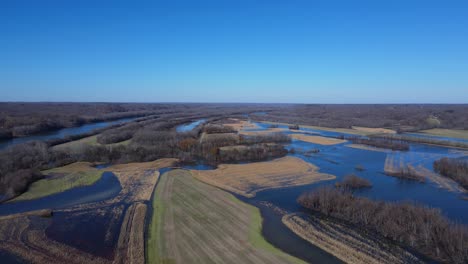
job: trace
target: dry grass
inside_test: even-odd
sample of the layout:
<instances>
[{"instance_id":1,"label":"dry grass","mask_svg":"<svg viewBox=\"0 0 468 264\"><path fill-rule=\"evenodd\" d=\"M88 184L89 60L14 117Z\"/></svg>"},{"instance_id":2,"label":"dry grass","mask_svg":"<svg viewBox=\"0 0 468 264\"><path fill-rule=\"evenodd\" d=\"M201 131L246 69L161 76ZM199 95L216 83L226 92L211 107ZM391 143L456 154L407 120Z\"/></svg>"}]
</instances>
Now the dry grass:
<instances>
[{"instance_id":1,"label":"dry grass","mask_svg":"<svg viewBox=\"0 0 468 264\"><path fill-rule=\"evenodd\" d=\"M230 263L234 264L241 263L302 263L301 261L282 252L266 242L261 235L261 217L258 209L241 202L231 195L219 189L195 180L187 170L174 170L163 175L156 189L153 204L154 211L149 229L147 248L147 263Z\"/></svg>"},{"instance_id":2,"label":"dry grass","mask_svg":"<svg viewBox=\"0 0 468 264\"><path fill-rule=\"evenodd\" d=\"M216 170L200 171L192 171L193 175L198 179L211 185L248 197L254 197L256 192L267 189L293 186L309 184L325 180L330 180L335 178L335 176L318 172L318 167L306 162L301 159L294 157L286 157L266 162L260 162L245 164L221 164Z\"/></svg>"},{"instance_id":3,"label":"dry grass","mask_svg":"<svg viewBox=\"0 0 468 264\"><path fill-rule=\"evenodd\" d=\"M389 244L336 223L314 217L309 217L299 214L289 214L282 217L283 223L290 229L299 236L331 254L343 261L350 264L357 264L366 263L371 264L386 263L390 264L399 263L425 263L412 254L401 248Z\"/></svg>"},{"instance_id":4,"label":"dry grass","mask_svg":"<svg viewBox=\"0 0 468 264\"><path fill-rule=\"evenodd\" d=\"M332 145L341 144L347 142L346 140L331 138L319 136L314 136L302 134L293 134L290 136L294 139L299 140L306 142L323 145Z\"/></svg>"},{"instance_id":5,"label":"dry grass","mask_svg":"<svg viewBox=\"0 0 468 264\"><path fill-rule=\"evenodd\" d=\"M51 169L49 170L42 171L42 173L46 174L59 173L69 173L87 171L91 170L95 170L97 171L99 169L94 168L92 163L86 162L75 162L77 163L72 163L68 165Z\"/></svg>"},{"instance_id":6,"label":"dry grass","mask_svg":"<svg viewBox=\"0 0 468 264\"><path fill-rule=\"evenodd\" d=\"M468 139L468 130L445 129L441 129L436 128L432 129L419 131L419 132L426 134L438 136L449 137L453 138Z\"/></svg>"},{"instance_id":7,"label":"dry grass","mask_svg":"<svg viewBox=\"0 0 468 264\"><path fill-rule=\"evenodd\" d=\"M148 162L135 163L119 164L108 167L106 170L114 172L129 172L134 171L151 170L155 170L166 167L171 167L176 165L178 161L177 159L171 158L162 158L164 159L159 159L154 161Z\"/></svg>"},{"instance_id":8,"label":"dry grass","mask_svg":"<svg viewBox=\"0 0 468 264\"><path fill-rule=\"evenodd\" d=\"M145 219L147 208L145 204L136 202L127 209L121 228L115 256L113 263L116 264L145 264L145 243L144 239L145 223Z\"/></svg>"},{"instance_id":9,"label":"dry grass","mask_svg":"<svg viewBox=\"0 0 468 264\"><path fill-rule=\"evenodd\" d=\"M244 120L234 119L230 119L231 123L225 123L224 126L230 127L235 130L238 131L244 130L247 129L259 129L259 127L257 125L250 122Z\"/></svg>"},{"instance_id":10,"label":"dry grass","mask_svg":"<svg viewBox=\"0 0 468 264\"><path fill-rule=\"evenodd\" d=\"M366 127L352 126L352 129L359 131L362 131L367 133L378 134L394 134L397 132L394 130L382 128L374 128Z\"/></svg>"}]
</instances>

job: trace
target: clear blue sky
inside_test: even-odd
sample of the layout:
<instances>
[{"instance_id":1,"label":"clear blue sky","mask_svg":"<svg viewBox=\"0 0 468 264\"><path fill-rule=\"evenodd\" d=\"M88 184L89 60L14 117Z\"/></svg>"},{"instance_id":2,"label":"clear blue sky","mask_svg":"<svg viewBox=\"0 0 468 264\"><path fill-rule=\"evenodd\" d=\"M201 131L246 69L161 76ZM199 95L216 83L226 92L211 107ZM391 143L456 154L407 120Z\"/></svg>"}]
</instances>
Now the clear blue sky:
<instances>
[{"instance_id":1,"label":"clear blue sky","mask_svg":"<svg viewBox=\"0 0 468 264\"><path fill-rule=\"evenodd\" d=\"M0 101L77 101L196 102L271 102L328 103L468 103L468 1L397 0L341 1L290 0L276 1L232 0L148 1L60 0L56 1L38 0L1 0L0 5Z\"/></svg>"}]
</instances>

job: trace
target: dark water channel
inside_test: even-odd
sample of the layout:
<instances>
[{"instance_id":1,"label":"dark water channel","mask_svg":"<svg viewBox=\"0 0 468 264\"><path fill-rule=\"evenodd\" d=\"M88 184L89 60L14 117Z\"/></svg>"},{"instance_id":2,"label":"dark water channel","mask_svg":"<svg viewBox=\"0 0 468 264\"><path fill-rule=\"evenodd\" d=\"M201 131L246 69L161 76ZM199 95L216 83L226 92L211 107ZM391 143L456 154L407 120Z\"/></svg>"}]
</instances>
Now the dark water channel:
<instances>
[{"instance_id":1,"label":"dark water channel","mask_svg":"<svg viewBox=\"0 0 468 264\"><path fill-rule=\"evenodd\" d=\"M176 127L176 131L179 132L188 132L192 130L196 127L206 121L203 119L186 124L183 124Z\"/></svg>"},{"instance_id":2,"label":"dark water channel","mask_svg":"<svg viewBox=\"0 0 468 264\"><path fill-rule=\"evenodd\" d=\"M94 184L90 186L77 187L63 192L32 200L13 202L9 202L0 204L0 215L5 215L43 209L59 209L81 204L95 202L105 200L114 197L120 192L121 188L119 181L113 173L109 172L104 172L101 178Z\"/></svg>"},{"instance_id":3,"label":"dark water channel","mask_svg":"<svg viewBox=\"0 0 468 264\"><path fill-rule=\"evenodd\" d=\"M112 121L99 122L87 124L77 127L66 128L44 133L23 137L15 138L7 140L0 140L0 150L5 148L19 144L24 143L31 141L44 141L52 139L61 139L70 136L82 134L90 132L94 130L114 125L132 121L138 118L125 118Z\"/></svg>"}]
</instances>

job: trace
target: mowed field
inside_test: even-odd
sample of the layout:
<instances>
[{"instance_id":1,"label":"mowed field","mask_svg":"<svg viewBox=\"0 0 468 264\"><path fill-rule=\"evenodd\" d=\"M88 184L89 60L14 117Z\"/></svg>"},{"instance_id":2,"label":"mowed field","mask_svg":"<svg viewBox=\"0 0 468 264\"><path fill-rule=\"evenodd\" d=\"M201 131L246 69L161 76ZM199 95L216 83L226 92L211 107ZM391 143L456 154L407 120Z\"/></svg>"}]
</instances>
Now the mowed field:
<instances>
[{"instance_id":1,"label":"mowed field","mask_svg":"<svg viewBox=\"0 0 468 264\"><path fill-rule=\"evenodd\" d=\"M236 263L303 263L302 261L284 253L267 243L261 235L261 224L262 220L258 209L240 201L230 194L217 188L203 183L194 179L189 171L183 170L174 170L164 174L157 186L153 200L153 212L150 225L148 229L147 254L147 263Z\"/></svg>"},{"instance_id":2,"label":"mowed field","mask_svg":"<svg viewBox=\"0 0 468 264\"><path fill-rule=\"evenodd\" d=\"M219 165L217 169L213 170L192 171L193 175L198 179L211 185L248 197L254 197L256 192L267 189L293 186L309 184L325 180L330 180L336 177L329 174L319 173L319 168L296 157L284 157L275 160L264 162L258 162L246 164L225 164Z\"/></svg>"}]
</instances>

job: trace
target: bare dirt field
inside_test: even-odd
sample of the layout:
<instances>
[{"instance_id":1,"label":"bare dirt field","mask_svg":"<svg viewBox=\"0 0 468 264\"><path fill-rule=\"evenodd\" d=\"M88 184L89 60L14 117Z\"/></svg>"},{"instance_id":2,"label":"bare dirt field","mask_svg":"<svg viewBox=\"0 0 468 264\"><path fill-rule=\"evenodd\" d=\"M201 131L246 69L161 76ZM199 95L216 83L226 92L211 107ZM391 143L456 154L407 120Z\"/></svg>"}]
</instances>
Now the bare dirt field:
<instances>
[{"instance_id":1,"label":"bare dirt field","mask_svg":"<svg viewBox=\"0 0 468 264\"><path fill-rule=\"evenodd\" d=\"M147 209L147 205L137 202L130 206L127 210L122 224L115 257L113 263L126 264L128 263L133 264L145 264L145 242L144 238L145 224L145 220Z\"/></svg>"},{"instance_id":2,"label":"bare dirt field","mask_svg":"<svg viewBox=\"0 0 468 264\"><path fill-rule=\"evenodd\" d=\"M153 201L154 214L149 229L149 239L147 245L147 263L154 263L275 263L302 263L301 261L282 252L266 242L261 235L261 219L259 210L238 200L230 194L219 189L195 180L187 170L174 170L163 175L156 189L155 197Z\"/></svg>"},{"instance_id":3,"label":"bare dirt field","mask_svg":"<svg viewBox=\"0 0 468 264\"><path fill-rule=\"evenodd\" d=\"M193 170L192 172L195 177L200 180L207 183L238 194L248 197L254 197L256 192L267 189L293 186L309 184L325 180L330 180L335 178L335 176L318 172L319 168L298 158L292 157L284 157L272 161L251 163L247 164L225 164L219 165L217 169L201 171Z\"/></svg>"},{"instance_id":4,"label":"bare dirt field","mask_svg":"<svg viewBox=\"0 0 468 264\"><path fill-rule=\"evenodd\" d=\"M306 142L323 145L334 145L343 143L347 142L346 140L331 138L319 136L314 136L302 134L293 134L290 136L294 139L299 140Z\"/></svg>"},{"instance_id":5,"label":"bare dirt field","mask_svg":"<svg viewBox=\"0 0 468 264\"><path fill-rule=\"evenodd\" d=\"M340 224L315 217L310 217L298 213L283 216L282 221L286 226L299 236L347 263L354 264L368 263L369 264L386 263L390 264L397 263L425 263L412 254L401 248L393 245L388 244L374 237L355 231Z\"/></svg>"}]
</instances>

